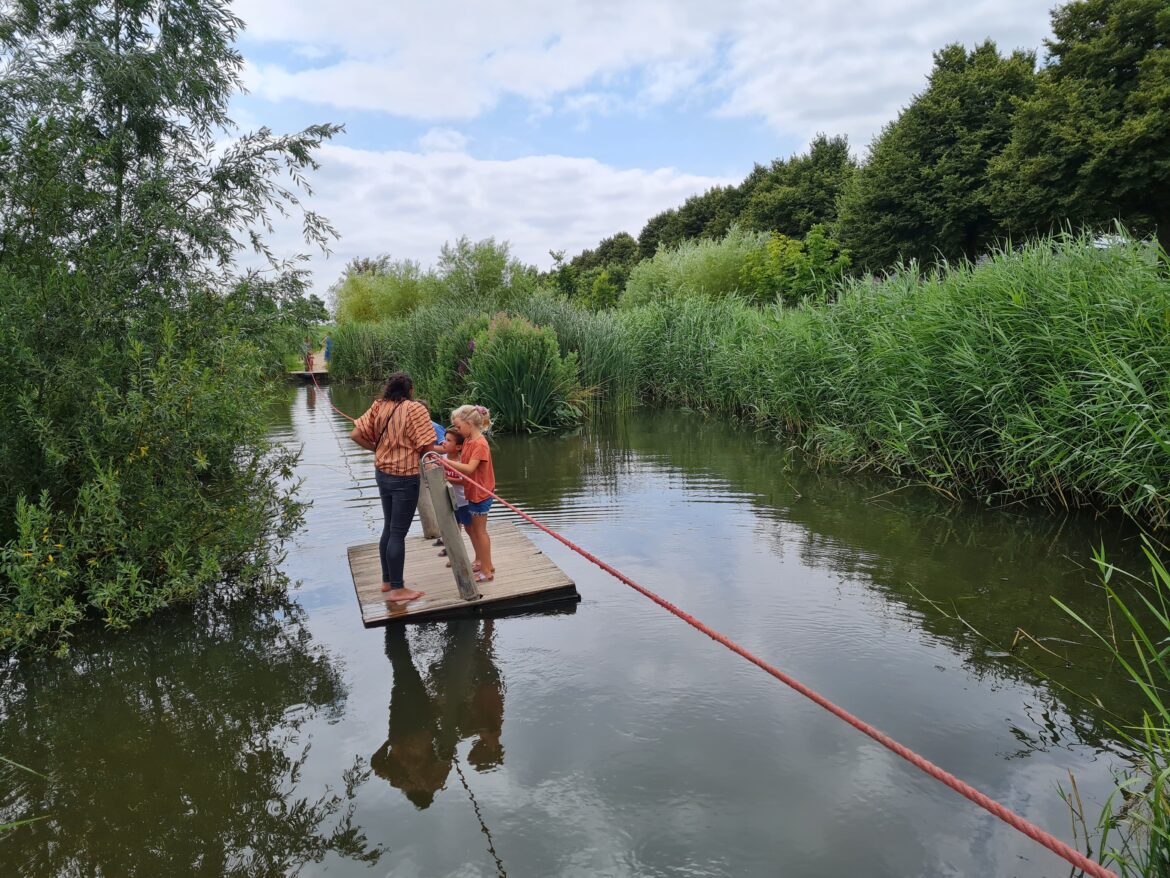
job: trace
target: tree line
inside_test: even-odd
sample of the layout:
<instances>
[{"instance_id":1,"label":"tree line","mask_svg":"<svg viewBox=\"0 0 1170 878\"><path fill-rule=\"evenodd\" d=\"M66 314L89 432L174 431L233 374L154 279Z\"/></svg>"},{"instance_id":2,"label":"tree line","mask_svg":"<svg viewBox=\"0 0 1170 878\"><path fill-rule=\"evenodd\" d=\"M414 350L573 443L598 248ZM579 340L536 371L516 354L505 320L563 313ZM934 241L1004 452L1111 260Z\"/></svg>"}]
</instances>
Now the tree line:
<instances>
[{"instance_id":1,"label":"tree line","mask_svg":"<svg viewBox=\"0 0 1170 878\"><path fill-rule=\"evenodd\" d=\"M617 303L636 265L684 242L725 237L733 227L782 237L781 248L806 239L815 228L837 253L845 253L853 272L880 272L912 260L925 266L975 259L995 246L1069 228L1106 229L1119 221L1135 234L1156 236L1163 249L1170 249L1170 5L1161 0L1074 0L1051 12L1052 31L1042 66L1032 50L1017 50L1005 55L990 39L970 49L956 43L937 50L926 86L872 141L862 162L853 157L846 136L816 135L806 152L754 167L739 185L714 187L650 218L636 236L621 231L571 258L556 250L545 281L586 307L603 308Z\"/></svg>"}]
</instances>

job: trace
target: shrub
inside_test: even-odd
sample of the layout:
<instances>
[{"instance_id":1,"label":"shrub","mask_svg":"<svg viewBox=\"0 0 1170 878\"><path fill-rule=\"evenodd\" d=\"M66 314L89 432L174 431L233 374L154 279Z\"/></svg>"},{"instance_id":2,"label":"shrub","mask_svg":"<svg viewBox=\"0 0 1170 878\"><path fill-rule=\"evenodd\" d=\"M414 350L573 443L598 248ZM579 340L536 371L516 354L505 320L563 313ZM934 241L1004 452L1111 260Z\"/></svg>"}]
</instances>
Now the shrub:
<instances>
[{"instance_id":1,"label":"shrub","mask_svg":"<svg viewBox=\"0 0 1170 878\"><path fill-rule=\"evenodd\" d=\"M763 249L752 251L747 254L742 271L742 286L756 303L775 302L792 306L809 297L823 301L831 298L831 292L843 277L850 264L848 253L826 235L823 226L813 226L804 241L776 233L772 234Z\"/></svg>"},{"instance_id":2,"label":"shrub","mask_svg":"<svg viewBox=\"0 0 1170 878\"><path fill-rule=\"evenodd\" d=\"M576 424L582 418L585 395L578 380L577 358L575 354L561 355L555 333L547 327L538 327L523 319L500 314L475 339L475 349L470 362L468 389L474 401L491 409L494 426L503 431L535 432L563 428Z\"/></svg>"},{"instance_id":3,"label":"shrub","mask_svg":"<svg viewBox=\"0 0 1170 878\"><path fill-rule=\"evenodd\" d=\"M402 317L441 296L441 287L436 277L430 272L424 273L417 262L404 260L397 262L384 261L377 264L374 271L348 270L341 282L332 290L336 319L340 322L373 322Z\"/></svg>"},{"instance_id":4,"label":"shrub","mask_svg":"<svg viewBox=\"0 0 1170 878\"><path fill-rule=\"evenodd\" d=\"M263 350L234 334L238 326L229 298L196 294L159 323L89 310L95 303L84 279L66 271L35 282L0 276L0 334L15 380L0 385L0 408L11 414L0 447L0 501L4 508L0 538L0 651L29 646L65 649L74 624L93 616L115 629L230 580L243 582L264 579L280 545L301 521L301 509L285 488L296 454L269 445L263 399ZM74 307L32 320L43 302L66 300Z\"/></svg>"},{"instance_id":5,"label":"shrub","mask_svg":"<svg viewBox=\"0 0 1170 878\"><path fill-rule=\"evenodd\" d=\"M651 259L641 262L633 268L620 301L621 306L627 308L664 299L689 298L717 299L737 294L742 287L744 267L749 255L763 250L768 235L745 231L733 226L724 238L717 240L704 239L687 241L672 249L662 249Z\"/></svg>"}]
</instances>

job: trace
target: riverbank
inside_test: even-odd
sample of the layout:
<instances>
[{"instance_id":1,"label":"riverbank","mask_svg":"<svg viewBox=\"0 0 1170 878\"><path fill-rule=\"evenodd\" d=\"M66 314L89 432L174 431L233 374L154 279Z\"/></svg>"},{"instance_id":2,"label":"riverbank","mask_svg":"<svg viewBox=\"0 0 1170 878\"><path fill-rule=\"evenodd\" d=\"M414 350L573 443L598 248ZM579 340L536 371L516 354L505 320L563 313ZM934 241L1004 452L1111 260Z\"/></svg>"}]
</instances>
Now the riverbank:
<instances>
[{"instance_id":1,"label":"riverbank","mask_svg":"<svg viewBox=\"0 0 1170 878\"><path fill-rule=\"evenodd\" d=\"M586 311L548 293L476 306L438 302L386 323L343 323L335 335L334 379L377 379L396 369L410 370L437 411L464 399L460 378L475 353L469 343L498 310L554 331L563 354L576 356L580 383L595 392L594 404L620 408L646 403L731 417L830 462L879 470L904 481L926 484L952 498L975 498L995 505L1028 499L1056 508L1120 509L1152 529L1166 526L1170 510L1170 282L1152 247L1136 244L1100 249L1091 239L1049 239L930 275L906 269L885 279L855 280L842 284L831 303L807 303L795 308L755 307L735 297L675 296L623 310Z\"/></svg>"}]
</instances>

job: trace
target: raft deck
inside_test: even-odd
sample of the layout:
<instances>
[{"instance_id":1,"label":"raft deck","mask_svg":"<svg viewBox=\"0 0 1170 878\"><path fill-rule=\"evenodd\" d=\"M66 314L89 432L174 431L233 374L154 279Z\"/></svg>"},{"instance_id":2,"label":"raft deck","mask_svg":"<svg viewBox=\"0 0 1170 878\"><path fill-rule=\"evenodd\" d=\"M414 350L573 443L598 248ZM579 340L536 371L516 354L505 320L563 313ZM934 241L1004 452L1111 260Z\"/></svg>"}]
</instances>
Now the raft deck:
<instances>
[{"instance_id":1,"label":"raft deck","mask_svg":"<svg viewBox=\"0 0 1170 878\"><path fill-rule=\"evenodd\" d=\"M405 605L386 601L381 588L381 574L377 542L348 548L348 559L364 627L369 628L390 624L531 611L580 600L574 582L544 554L511 522L493 517L490 526L493 558L497 571L493 582L477 583L481 598L467 602L459 594L453 574L431 539L416 534L406 538L405 578L407 586L425 592L424 598ZM465 533L463 539L469 555L474 554Z\"/></svg>"}]
</instances>

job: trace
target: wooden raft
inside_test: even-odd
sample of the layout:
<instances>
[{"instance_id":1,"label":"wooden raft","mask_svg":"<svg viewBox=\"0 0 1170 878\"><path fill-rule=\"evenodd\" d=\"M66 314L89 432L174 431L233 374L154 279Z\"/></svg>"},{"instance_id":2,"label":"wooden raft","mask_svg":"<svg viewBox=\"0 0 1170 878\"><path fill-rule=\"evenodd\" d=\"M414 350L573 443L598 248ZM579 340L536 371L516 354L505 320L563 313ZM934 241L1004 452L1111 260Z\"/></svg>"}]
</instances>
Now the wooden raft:
<instances>
[{"instance_id":1,"label":"wooden raft","mask_svg":"<svg viewBox=\"0 0 1170 878\"><path fill-rule=\"evenodd\" d=\"M573 581L531 542L516 525L493 516L489 526L493 558L497 571L493 581L476 585L482 597L469 601L461 597L451 568L446 567L447 558L439 556L431 538L417 535L408 536L406 540L405 579L408 586L426 593L423 598L405 605L387 602L381 588L381 574L377 542L348 548L349 564L362 616L363 625L368 628L390 624L529 611L581 600ZM461 535L468 554L472 554L469 538Z\"/></svg>"}]
</instances>

